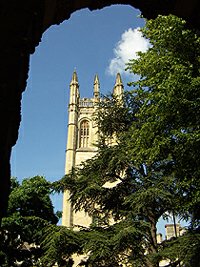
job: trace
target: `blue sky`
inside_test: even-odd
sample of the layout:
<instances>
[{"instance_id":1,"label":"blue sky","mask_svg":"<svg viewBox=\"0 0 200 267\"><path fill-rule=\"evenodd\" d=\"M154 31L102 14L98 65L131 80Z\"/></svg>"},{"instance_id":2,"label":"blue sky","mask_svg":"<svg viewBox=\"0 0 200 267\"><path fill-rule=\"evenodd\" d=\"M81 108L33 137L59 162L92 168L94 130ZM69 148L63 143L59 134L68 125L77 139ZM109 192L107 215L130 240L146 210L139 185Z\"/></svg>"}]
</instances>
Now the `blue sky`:
<instances>
[{"instance_id":1,"label":"blue sky","mask_svg":"<svg viewBox=\"0 0 200 267\"><path fill-rule=\"evenodd\" d=\"M148 44L135 29L144 25L144 20L138 17L141 12L128 6L114 6L98 11L91 12L86 9L74 13L69 20L57 26L53 26L44 34L41 42L31 59L29 77L26 90L23 95L22 104L22 120L19 135L19 139L12 152L11 167L12 176L17 177L20 181L24 178L32 177L36 175L41 175L45 176L47 180L54 181L60 179L64 174L65 152L67 133L67 113L69 94L69 85L74 68L76 68L79 80L81 97L92 97L94 74L99 74L101 92L105 94L112 90L115 80L116 72L120 70L125 86L133 78L124 72L124 62L129 58L135 57L135 50L145 50ZM62 210L62 195L56 196L52 198L56 209Z\"/></svg>"}]
</instances>

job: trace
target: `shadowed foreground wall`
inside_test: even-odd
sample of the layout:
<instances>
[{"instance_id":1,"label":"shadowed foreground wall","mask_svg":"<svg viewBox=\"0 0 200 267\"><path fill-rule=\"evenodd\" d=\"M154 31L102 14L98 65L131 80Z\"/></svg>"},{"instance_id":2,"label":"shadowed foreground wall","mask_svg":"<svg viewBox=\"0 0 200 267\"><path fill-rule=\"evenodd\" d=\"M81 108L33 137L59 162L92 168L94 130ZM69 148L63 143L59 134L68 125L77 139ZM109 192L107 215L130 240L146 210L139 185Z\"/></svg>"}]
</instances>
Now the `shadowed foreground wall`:
<instances>
[{"instance_id":1,"label":"shadowed foreground wall","mask_svg":"<svg viewBox=\"0 0 200 267\"><path fill-rule=\"evenodd\" d=\"M21 96L26 87L26 82L28 77L29 61L30 54L34 53L36 47L40 42L43 32L52 25L61 23L63 21L69 19L72 13L83 8L88 8L91 10L99 9L114 4L125 4L140 9L144 17L148 18L154 18L159 14L175 14L187 20L189 25L200 30L200 18L198 13L200 6L199 0L184 0L116 0L27 0L0 0L0 30L1 34L0 51L0 123L1 127L0 144L0 221L6 211L10 185L10 157L12 146L14 146L18 137L18 133L21 117Z\"/></svg>"}]
</instances>

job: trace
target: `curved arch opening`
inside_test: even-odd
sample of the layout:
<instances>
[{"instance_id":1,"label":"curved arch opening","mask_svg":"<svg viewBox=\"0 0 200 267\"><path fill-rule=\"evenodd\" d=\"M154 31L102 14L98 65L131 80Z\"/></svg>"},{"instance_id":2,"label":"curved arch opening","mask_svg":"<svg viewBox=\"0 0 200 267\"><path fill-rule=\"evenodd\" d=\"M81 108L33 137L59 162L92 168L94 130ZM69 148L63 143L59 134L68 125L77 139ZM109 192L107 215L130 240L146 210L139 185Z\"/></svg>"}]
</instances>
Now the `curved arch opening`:
<instances>
[{"instance_id":1,"label":"curved arch opening","mask_svg":"<svg viewBox=\"0 0 200 267\"><path fill-rule=\"evenodd\" d=\"M89 141L90 129L90 125L88 120L85 119L81 121L80 126L79 142L79 148L87 148L89 145Z\"/></svg>"}]
</instances>

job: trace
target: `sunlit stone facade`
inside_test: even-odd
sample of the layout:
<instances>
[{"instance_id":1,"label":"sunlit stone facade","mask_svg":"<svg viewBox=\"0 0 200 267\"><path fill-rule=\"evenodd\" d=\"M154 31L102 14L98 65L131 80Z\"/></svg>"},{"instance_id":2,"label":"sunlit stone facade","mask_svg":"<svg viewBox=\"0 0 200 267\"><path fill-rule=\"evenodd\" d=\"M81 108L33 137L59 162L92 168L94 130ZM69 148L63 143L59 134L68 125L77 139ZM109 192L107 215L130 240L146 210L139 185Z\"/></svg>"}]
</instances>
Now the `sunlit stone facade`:
<instances>
[{"instance_id":1,"label":"sunlit stone facade","mask_svg":"<svg viewBox=\"0 0 200 267\"><path fill-rule=\"evenodd\" d=\"M94 114L96 110L97 105L100 100L100 85L98 76L96 75L94 79L93 94L93 98L80 98L79 85L78 79L76 71L74 71L70 85L70 96L68 112L68 133L66 151L65 174L69 174L73 167L80 165L80 163L88 159L93 157L97 151L97 147L94 145L98 142L97 126L94 120ZM63 197L63 210L62 225L69 227L83 226L85 227L89 226L93 219L87 215L84 211L74 212L71 204L69 200L69 192L65 190ZM114 88L113 93L117 95L121 95L123 91L123 86L120 74L118 72L116 79Z\"/></svg>"}]
</instances>

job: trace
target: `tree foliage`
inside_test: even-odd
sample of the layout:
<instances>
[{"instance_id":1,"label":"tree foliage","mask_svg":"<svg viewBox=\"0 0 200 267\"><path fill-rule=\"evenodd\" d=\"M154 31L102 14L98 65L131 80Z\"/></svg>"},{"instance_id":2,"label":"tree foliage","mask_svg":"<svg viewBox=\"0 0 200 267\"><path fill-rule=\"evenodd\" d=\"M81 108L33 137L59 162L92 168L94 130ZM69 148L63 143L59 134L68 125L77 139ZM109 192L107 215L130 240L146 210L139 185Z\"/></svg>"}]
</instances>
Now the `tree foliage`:
<instances>
[{"instance_id":1,"label":"tree foliage","mask_svg":"<svg viewBox=\"0 0 200 267\"><path fill-rule=\"evenodd\" d=\"M40 245L42 233L42 230L50 224L56 224L59 219L54 212L52 203L50 197L50 183L46 181L44 177L39 176L27 179L24 179L21 185L15 178L11 178L11 191L9 199L8 210L7 217L3 218L1 230L1 243L0 248L1 252L0 257L0 265L5 267L18 266L38 266L42 252Z\"/></svg>"},{"instance_id":2,"label":"tree foliage","mask_svg":"<svg viewBox=\"0 0 200 267\"><path fill-rule=\"evenodd\" d=\"M135 88L134 93L139 96L140 100L144 103L137 115L138 120L134 123L132 136L136 141L129 145L132 152L132 156L137 158L148 165L152 162L168 159L172 162L171 173L176 179L176 183L183 196L182 203L183 212L189 211L193 222L198 222L199 218L199 174L200 158L198 153L200 146L200 79L199 75L200 67L200 38L195 32L186 28L186 22L176 17L172 16L164 17L160 16L155 20L148 21L147 25L142 31L145 37L149 39L151 46L146 53L139 53L139 58L135 60L131 60L128 65L128 70L136 74L140 75L140 79L132 84Z\"/></svg>"},{"instance_id":3,"label":"tree foliage","mask_svg":"<svg viewBox=\"0 0 200 267\"><path fill-rule=\"evenodd\" d=\"M51 266L68 267L72 267L74 262L72 258L73 253L81 254L82 252L82 245L85 241L81 232L76 232L72 230L65 228L67 227L52 225L50 225L44 229L42 237L41 248L43 249L43 253L40 259L41 261L41 266L49 267Z\"/></svg>"}]
</instances>

